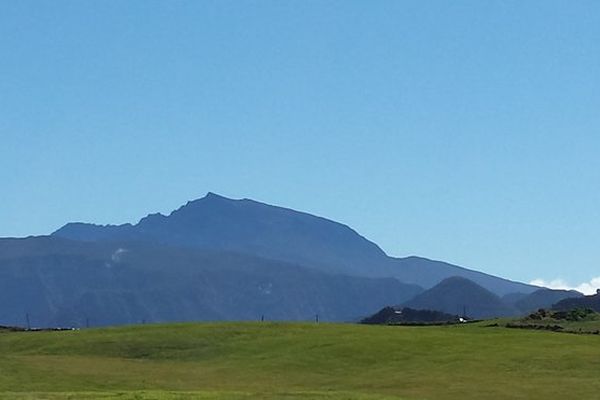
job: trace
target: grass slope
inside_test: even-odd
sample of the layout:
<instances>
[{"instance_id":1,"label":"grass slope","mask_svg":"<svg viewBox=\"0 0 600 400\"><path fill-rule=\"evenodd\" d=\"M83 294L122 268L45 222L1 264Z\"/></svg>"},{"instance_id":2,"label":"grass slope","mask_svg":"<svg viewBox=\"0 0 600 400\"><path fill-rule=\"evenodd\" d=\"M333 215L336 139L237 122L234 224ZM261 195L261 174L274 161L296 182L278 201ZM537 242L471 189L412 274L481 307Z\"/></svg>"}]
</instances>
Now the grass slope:
<instances>
[{"instance_id":1,"label":"grass slope","mask_svg":"<svg viewBox=\"0 0 600 400\"><path fill-rule=\"evenodd\" d=\"M66 332L0 333L0 399L114 399L326 399L330 400L433 399L506 399L595 398L600 392L600 337L593 335L569 335L547 332L485 327L481 325L434 327L405 327L328 324L248 323L150 325Z\"/></svg>"}]
</instances>

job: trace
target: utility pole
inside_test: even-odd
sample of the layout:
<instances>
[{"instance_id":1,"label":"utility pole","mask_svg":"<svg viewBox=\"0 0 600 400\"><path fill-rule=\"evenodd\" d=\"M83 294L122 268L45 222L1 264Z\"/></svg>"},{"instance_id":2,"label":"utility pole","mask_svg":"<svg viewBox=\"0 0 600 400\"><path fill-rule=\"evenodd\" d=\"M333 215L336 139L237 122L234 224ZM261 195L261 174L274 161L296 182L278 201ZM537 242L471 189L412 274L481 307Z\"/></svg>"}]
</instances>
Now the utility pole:
<instances>
[{"instance_id":1,"label":"utility pole","mask_svg":"<svg viewBox=\"0 0 600 400\"><path fill-rule=\"evenodd\" d=\"M31 326L30 321L29 313L26 313L26 318L27 330L31 330Z\"/></svg>"}]
</instances>

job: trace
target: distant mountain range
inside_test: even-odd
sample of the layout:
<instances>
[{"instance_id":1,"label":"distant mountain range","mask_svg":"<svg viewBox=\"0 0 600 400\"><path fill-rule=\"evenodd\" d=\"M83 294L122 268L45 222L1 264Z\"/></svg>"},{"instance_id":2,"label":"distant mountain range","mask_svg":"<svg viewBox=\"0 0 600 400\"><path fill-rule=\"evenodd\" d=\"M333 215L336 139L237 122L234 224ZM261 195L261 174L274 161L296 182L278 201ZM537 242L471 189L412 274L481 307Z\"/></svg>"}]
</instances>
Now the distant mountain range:
<instances>
[{"instance_id":1,"label":"distant mountain range","mask_svg":"<svg viewBox=\"0 0 600 400\"><path fill-rule=\"evenodd\" d=\"M581 296L566 298L556 303L553 307L553 309L561 311L567 311L576 308L586 308L591 309L597 312L600 312L600 290L597 290L597 294L586 296Z\"/></svg>"},{"instance_id":2,"label":"distant mountain range","mask_svg":"<svg viewBox=\"0 0 600 400\"><path fill-rule=\"evenodd\" d=\"M418 257L397 258L389 257L374 243L364 238L348 226L316 216L247 199L234 200L210 193L205 198L189 202L168 216L154 214L146 217L134 226L130 224L101 226L82 223L71 223L54 232L53 236L77 241L98 242L136 242L187 248L238 252L310 267L324 272L367 277L394 277L404 282L428 288L451 276L463 276L499 295L518 292L531 294L537 287L500 278L446 263Z\"/></svg>"},{"instance_id":3,"label":"distant mountain range","mask_svg":"<svg viewBox=\"0 0 600 400\"><path fill-rule=\"evenodd\" d=\"M339 321L356 320L391 304L411 304L415 306L431 307L454 314L465 299L445 297L448 282L470 292L480 301L481 315L504 315L518 312L518 306L500 298L520 301L539 288L441 262L418 257L398 258L389 257L377 246L347 226L319 217L246 199L234 200L210 193L205 198L189 202L169 215L151 214L135 224L101 226L83 223L69 223L49 236L20 239L0 239L0 325L22 325L28 316L31 323L41 326L58 325L78 326L167 321L272 319L301 320L316 318L317 313L323 320ZM433 300L437 296L444 301L444 308Z\"/></svg>"},{"instance_id":4,"label":"distant mountain range","mask_svg":"<svg viewBox=\"0 0 600 400\"><path fill-rule=\"evenodd\" d=\"M391 278L365 278L326 274L316 270L286 263L243 254L148 246L143 244L103 244L76 242L50 237L0 240L0 325L23 325L27 313L35 326L65 326L106 325L147 322L202 320L256 320L262 318L284 320L311 320L318 313L323 320L353 320L386 304L392 299L401 303L423 290L417 286L405 284Z\"/></svg>"},{"instance_id":5,"label":"distant mountain range","mask_svg":"<svg viewBox=\"0 0 600 400\"><path fill-rule=\"evenodd\" d=\"M502 298L472 281L461 277L452 277L444 280L432 288L417 295L412 299L404 303L403 306L418 309L424 309L435 310L457 315L463 315L478 319L526 314L541 308L550 308L556 303L564 299L577 298L584 295L576 291L554 290L542 288L528 294L522 293L510 294Z\"/></svg>"},{"instance_id":6,"label":"distant mountain range","mask_svg":"<svg viewBox=\"0 0 600 400\"><path fill-rule=\"evenodd\" d=\"M520 313L529 313L544 308L549 308L566 299L578 299L584 297L582 293L572 290L562 290L540 289L532 293L519 299L512 304Z\"/></svg>"}]
</instances>

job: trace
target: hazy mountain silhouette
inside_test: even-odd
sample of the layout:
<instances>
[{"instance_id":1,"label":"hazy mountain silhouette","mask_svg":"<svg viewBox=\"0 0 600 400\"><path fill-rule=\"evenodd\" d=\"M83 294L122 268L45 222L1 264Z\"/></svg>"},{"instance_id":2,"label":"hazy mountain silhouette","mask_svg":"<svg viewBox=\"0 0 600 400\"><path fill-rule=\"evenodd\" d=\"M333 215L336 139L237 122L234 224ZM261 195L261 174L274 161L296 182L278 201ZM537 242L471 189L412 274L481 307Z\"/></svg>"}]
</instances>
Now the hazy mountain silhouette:
<instances>
[{"instance_id":1,"label":"hazy mountain silhouette","mask_svg":"<svg viewBox=\"0 0 600 400\"><path fill-rule=\"evenodd\" d=\"M189 202L168 216L157 214L146 216L137 225L101 226L86 224L67 224L52 235L75 240L100 241L131 240L194 248L233 251L302 264L342 273L358 273L362 275L378 275L377 273L365 274L368 265L384 260L386 255L378 246L362 237L349 227L326 219L287 209L268 205L247 199L235 200L209 193L205 198Z\"/></svg>"},{"instance_id":2,"label":"hazy mountain silhouette","mask_svg":"<svg viewBox=\"0 0 600 400\"><path fill-rule=\"evenodd\" d=\"M583 294L574 290L563 290L541 289L523 297L514 303L514 306L523 313L527 313L538 310L542 308L544 309L549 308L563 299L583 297Z\"/></svg>"},{"instance_id":3,"label":"hazy mountain silhouette","mask_svg":"<svg viewBox=\"0 0 600 400\"><path fill-rule=\"evenodd\" d=\"M465 278L459 277L452 277L444 280L432 288L418 295L411 300L402 304L406 307L416 309L441 311L450 314L457 314L462 315L464 311L470 318L484 318L514 315L518 313L516 310L506 305L498 296L473 282Z\"/></svg>"},{"instance_id":4,"label":"hazy mountain silhouette","mask_svg":"<svg viewBox=\"0 0 600 400\"><path fill-rule=\"evenodd\" d=\"M0 239L0 325L23 325L27 313L34 324L42 326L57 325L107 325L127 323L190 320L233 320L258 319L262 314L268 319L307 320L319 314L322 320L338 321L351 320L371 314L385 306L405 303L411 307L431 309L456 314L466 305L469 315L477 317L516 314L517 310L503 304L495 294L519 293L522 297L538 288L445 263L417 257L397 258L389 257L377 246L347 226L319 217L246 199L234 200L209 193L205 198L189 202L169 215L152 214L133 224L100 226L86 223L69 223L50 236L21 239ZM423 287L431 289L423 293Z\"/></svg>"},{"instance_id":5,"label":"hazy mountain silhouette","mask_svg":"<svg viewBox=\"0 0 600 400\"><path fill-rule=\"evenodd\" d=\"M563 311L567 311L578 308L588 308L600 313L600 291L599 289L595 295L583 296L567 298L560 301L553 305L552 309Z\"/></svg>"},{"instance_id":6,"label":"hazy mountain silhouette","mask_svg":"<svg viewBox=\"0 0 600 400\"><path fill-rule=\"evenodd\" d=\"M500 295L516 292L529 293L539 288L511 281L446 263L418 257L397 258L389 257L376 245L345 225L308 214L247 199L234 200L210 193L206 197L190 202L167 216L159 214L149 215L136 224L113 225L103 226L81 223L71 223L54 232L53 236L80 241L103 242L130 241L199 249L237 252L306 266L326 272L365 277L395 277L404 282L428 288L451 276L463 276Z\"/></svg>"},{"instance_id":7,"label":"hazy mountain silhouette","mask_svg":"<svg viewBox=\"0 0 600 400\"><path fill-rule=\"evenodd\" d=\"M514 307L516 303L522 299L523 299L529 295L528 293L517 292L515 293L509 293L502 296L501 298L504 303Z\"/></svg>"},{"instance_id":8,"label":"hazy mountain silhouette","mask_svg":"<svg viewBox=\"0 0 600 400\"><path fill-rule=\"evenodd\" d=\"M348 321L371 313L387 304L402 302L422 291L418 286L404 284L393 278L368 278L329 274L316 270L275 260L231 252L175 248L127 242L77 242L54 237L36 237L24 239L0 239L0 325L24 325L26 313L34 326L84 326L88 323L93 326L148 322L199 320L255 320L264 315L266 319L295 320L312 320L317 313L324 321Z\"/></svg>"}]
</instances>

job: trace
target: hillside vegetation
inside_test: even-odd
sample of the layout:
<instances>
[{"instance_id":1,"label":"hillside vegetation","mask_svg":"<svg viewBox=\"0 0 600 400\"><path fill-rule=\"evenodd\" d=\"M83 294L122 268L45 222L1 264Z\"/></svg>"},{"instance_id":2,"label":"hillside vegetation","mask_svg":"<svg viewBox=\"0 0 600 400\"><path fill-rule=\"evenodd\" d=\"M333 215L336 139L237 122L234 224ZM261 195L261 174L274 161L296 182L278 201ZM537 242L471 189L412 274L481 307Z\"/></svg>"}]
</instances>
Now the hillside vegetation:
<instances>
[{"instance_id":1,"label":"hillside vegetation","mask_svg":"<svg viewBox=\"0 0 600 400\"><path fill-rule=\"evenodd\" d=\"M555 311L541 309L525 317L507 322L506 327L512 328L531 329L542 329L551 330L559 332L589 334L600 335L600 314L590 309L575 309L567 311Z\"/></svg>"},{"instance_id":2,"label":"hillside vegetation","mask_svg":"<svg viewBox=\"0 0 600 400\"><path fill-rule=\"evenodd\" d=\"M595 335L573 335L485 326L481 324L440 327L409 327L321 324L259 323L217 323L205 324L152 325L62 332L0 332L0 399L86 399L105 398L128 399L463 399L506 399L595 398L600 391L600 337Z\"/></svg>"}]
</instances>

